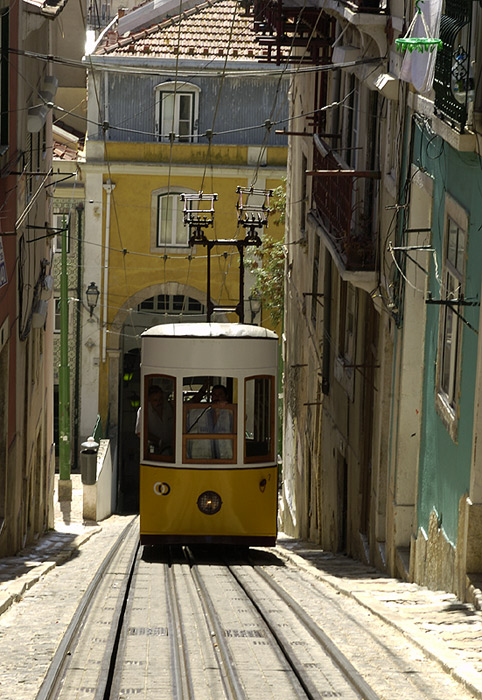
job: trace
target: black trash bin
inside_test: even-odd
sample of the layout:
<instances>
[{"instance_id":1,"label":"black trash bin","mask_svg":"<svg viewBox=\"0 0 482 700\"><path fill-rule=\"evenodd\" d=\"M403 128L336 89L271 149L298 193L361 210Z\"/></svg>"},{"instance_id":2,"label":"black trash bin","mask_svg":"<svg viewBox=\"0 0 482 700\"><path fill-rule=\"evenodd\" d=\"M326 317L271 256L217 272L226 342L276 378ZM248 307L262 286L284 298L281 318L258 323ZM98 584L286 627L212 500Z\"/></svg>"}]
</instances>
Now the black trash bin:
<instances>
[{"instance_id":1,"label":"black trash bin","mask_svg":"<svg viewBox=\"0 0 482 700\"><path fill-rule=\"evenodd\" d=\"M89 437L86 442L81 444L80 459L81 475L82 485L93 485L96 483L97 467L97 453L99 445L94 439L93 437Z\"/></svg>"}]
</instances>

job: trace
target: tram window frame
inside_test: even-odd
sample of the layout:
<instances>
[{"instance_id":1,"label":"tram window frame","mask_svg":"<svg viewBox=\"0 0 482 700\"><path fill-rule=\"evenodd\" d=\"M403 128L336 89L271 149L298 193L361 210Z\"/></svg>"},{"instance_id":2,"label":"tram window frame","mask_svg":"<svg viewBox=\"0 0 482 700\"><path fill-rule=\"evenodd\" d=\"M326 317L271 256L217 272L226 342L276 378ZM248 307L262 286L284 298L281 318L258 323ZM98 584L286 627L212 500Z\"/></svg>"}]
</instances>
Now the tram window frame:
<instances>
[{"instance_id":1,"label":"tram window frame","mask_svg":"<svg viewBox=\"0 0 482 700\"><path fill-rule=\"evenodd\" d=\"M148 374L144 378L144 396L143 405L148 407L148 401L149 391L152 386L159 386L164 392L168 394L167 404L170 404L172 412L172 454L165 454L149 451L153 441L149 441L148 422L145 416L141 414L141 426L143 438L143 452L144 460L149 461L174 463L176 456L176 377L171 375L161 374ZM166 380L170 383L171 387L169 391L165 388Z\"/></svg>"},{"instance_id":2,"label":"tram window frame","mask_svg":"<svg viewBox=\"0 0 482 700\"><path fill-rule=\"evenodd\" d=\"M183 414L182 437L182 450L183 462L187 464L206 464L213 465L236 464L238 451L237 440L237 416L238 404L230 401L224 405L223 409L231 412L233 432L229 433L219 432L190 432L194 424L188 429L189 411L202 411L195 419L196 423L208 410L212 410L215 405L212 401L206 400L213 388L220 384L226 388L228 398L237 396L237 377L231 377L217 378L204 375L200 377L183 377ZM208 441L214 442L232 441L232 457L215 457L189 456L188 442ZM195 380L195 386L201 386L192 397L188 388Z\"/></svg>"},{"instance_id":3,"label":"tram window frame","mask_svg":"<svg viewBox=\"0 0 482 700\"><path fill-rule=\"evenodd\" d=\"M261 463L274 462L275 456L275 375L253 375L245 378L244 392L245 408L244 453L244 463ZM251 392L248 389L248 382L256 382L258 381L268 382L268 389L265 393L269 399L265 403L265 410L267 410L267 415L261 416L263 424L268 426L267 436L262 440L254 440L254 434L251 442L248 437L248 423L251 419L256 424L257 416L248 405L249 397ZM260 454L258 450L256 454L248 454L256 444L261 444L266 442L268 446L268 451L264 454ZM255 395L254 400L255 405L259 400ZM254 384L254 389L256 392L256 384Z\"/></svg>"}]
</instances>

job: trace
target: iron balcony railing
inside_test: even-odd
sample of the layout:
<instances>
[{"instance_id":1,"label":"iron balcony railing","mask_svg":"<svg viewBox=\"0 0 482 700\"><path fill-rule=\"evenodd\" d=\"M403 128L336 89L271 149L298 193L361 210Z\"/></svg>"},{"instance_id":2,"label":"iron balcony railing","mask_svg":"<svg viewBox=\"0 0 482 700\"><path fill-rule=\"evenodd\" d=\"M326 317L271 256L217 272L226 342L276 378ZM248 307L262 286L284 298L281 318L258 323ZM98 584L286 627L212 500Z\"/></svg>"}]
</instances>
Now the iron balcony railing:
<instances>
[{"instance_id":1,"label":"iron balcony railing","mask_svg":"<svg viewBox=\"0 0 482 700\"><path fill-rule=\"evenodd\" d=\"M355 184L363 183L367 176L373 182L373 177L378 177L379 173L359 172L350 171L337 155L329 150L324 152L315 146L313 157L313 174L312 197L315 214L335 248L346 269L353 271L370 271L375 269L376 255L375 237L372 231L372 217L363 213L374 208L364 206ZM363 186L364 195L372 191L372 187L367 188Z\"/></svg>"},{"instance_id":2,"label":"iron balcony railing","mask_svg":"<svg viewBox=\"0 0 482 700\"><path fill-rule=\"evenodd\" d=\"M434 107L435 113L438 117L447 121L462 132L467 124L471 104L474 98L474 83L471 40L472 36L472 0L446 0L445 6L440 25L440 37L444 46L437 53L433 85L435 93Z\"/></svg>"}]
</instances>

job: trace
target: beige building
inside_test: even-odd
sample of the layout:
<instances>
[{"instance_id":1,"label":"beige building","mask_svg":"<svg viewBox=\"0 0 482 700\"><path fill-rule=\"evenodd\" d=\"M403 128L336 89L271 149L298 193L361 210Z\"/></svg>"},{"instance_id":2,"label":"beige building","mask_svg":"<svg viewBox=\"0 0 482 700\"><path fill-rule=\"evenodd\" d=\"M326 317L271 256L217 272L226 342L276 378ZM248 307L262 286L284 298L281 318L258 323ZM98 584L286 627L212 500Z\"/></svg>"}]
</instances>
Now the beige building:
<instances>
[{"instance_id":1,"label":"beige building","mask_svg":"<svg viewBox=\"0 0 482 700\"><path fill-rule=\"evenodd\" d=\"M50 33L64 2L3 2L0 12L2 51L1 67L0 172L0 198L2 214L0 218L0 387L2 398L0 410L0 556L12 555L44 533L52 524L52 507L54 474L52 344L53 319L52 278L51 194L55 181L52 170L51 104L56 92L55 66L47 59L51 52Z\"/></svg>"},{"instance_id":2,"label":"beige building","mask_svg":"<svg viewBox=\"0 0 482 700\"><path fill-rule=\"evenodd\" d=\"M480 11L473 3L425 2L426 20L407 28L406 8L400 3L367 0L328 2L311 4L305 14L283 4L270 12L260 3L253 6L262 44L270 45L272 61L279 60L278 49L292 44L292 62L302 62L292 80L286 235L287 270L284 339L285 383L282 526L288 533L316 541L329 551L344 551L394 575L467 596L475 592L482 568L480 541L480 470L477 447L480 359L477 343L480 284L478 233L481 215L477 190L480 161L476 144L481 111L477 59L480 52ZM413 41L435 50L403 54L395 41L402 47Z\"/></svg>"}]
</instances>

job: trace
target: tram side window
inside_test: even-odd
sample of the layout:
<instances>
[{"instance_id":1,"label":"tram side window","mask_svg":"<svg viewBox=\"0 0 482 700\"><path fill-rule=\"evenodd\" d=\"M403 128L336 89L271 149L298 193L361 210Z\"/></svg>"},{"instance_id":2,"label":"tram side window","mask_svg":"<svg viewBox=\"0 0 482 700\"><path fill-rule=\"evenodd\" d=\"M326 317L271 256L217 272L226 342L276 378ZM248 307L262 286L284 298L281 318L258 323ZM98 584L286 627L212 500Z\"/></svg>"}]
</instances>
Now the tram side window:
<instances>
[{"instance_id":1,"label":"tram side window","mask_svg":"<svg viewBox=\"0 0 482 700\"><path fill-rule=\"evenodd\" d=\"M246 418L245 433L245 462L261 462L274 461L274 378L270 376L261 376L246 379L245 386L245 414Z\"/></svg>"},{"instance_id":2,"label":"tram side window","mask_svg":"<svg viewBox=\"0 0 482 700\"><path fill-rule=\"evenodd\" d=\"M163 375L150 375L145 377L144 396L144 402L138 412L136 433L143 430L144 440L144 459L173 462L175 457L175 414L174 410L175 402L175 378Z\"/></svg>"},{"instance_id":3,"label":"tram side window","mask_svg":"<svg viewBox=\"0 0 482 700\"><path fill-rule=\"evenodd\" d=\"M231 377L186 377L183 381L183 461L188 462L196 462L205 463L210 462L231 463L236 461L236 450L237 380Z\"/></svg>"}]
</instances>

